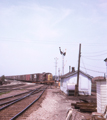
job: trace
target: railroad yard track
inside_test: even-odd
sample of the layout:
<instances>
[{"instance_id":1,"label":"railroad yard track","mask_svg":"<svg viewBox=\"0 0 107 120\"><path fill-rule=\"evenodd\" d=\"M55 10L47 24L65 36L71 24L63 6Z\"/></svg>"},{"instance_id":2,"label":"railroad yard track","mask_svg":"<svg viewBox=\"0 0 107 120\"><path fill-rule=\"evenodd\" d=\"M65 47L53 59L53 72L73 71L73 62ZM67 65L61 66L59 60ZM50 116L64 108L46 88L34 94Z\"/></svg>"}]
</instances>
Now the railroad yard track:
<instances>
[{"instance_id":1,"label":"railroad yard track","mask_svg":"<svg viewBox=\"0 0 107 120\"><path fill-rule=\"evenodd\" d=\"M0 101L0 120L13 120L17 118L18 119L22 114L23 116L22 112L23 113L38 100L39 100L39 99L42 95L46 89L47 87L48 86L44 85L39 87L36 86L36 89L33 88L33 89L23 93L11 96L5 98L1 98Z\"/></svg>"},{"instance_id":2,"label":"railroad yard track","mask_svg":"<svg viewBox=\"0 0 107 120\"><path fill-rule=\"evenodd\" d=\"M5 86L0 86L0 93L7 92L15 90L27 89L28 88L36 86L34 85L29 85L25 86L25 84L21 84L17 85L13 85Z\"/></svg>"},{"instance_id":3,"label":"railroad yard track","mask_svg":"<svg viewBox=\"0 0 107 120\"><path fill-rule=\"evenodd\" d=\"M12 85L0 86L0 89L6 89L13 88L25 85L26 84L20 84L16 85Z\"/></svg>"}]
</instances>

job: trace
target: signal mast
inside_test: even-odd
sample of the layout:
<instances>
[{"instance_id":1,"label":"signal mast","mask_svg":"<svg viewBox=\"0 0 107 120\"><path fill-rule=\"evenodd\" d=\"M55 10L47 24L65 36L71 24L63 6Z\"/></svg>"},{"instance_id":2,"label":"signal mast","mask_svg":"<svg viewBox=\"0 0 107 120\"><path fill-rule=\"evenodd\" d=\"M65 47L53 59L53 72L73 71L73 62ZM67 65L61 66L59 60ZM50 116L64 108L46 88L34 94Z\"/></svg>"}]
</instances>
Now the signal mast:
<instances>
[{"instance_id":1,"label":"signal mast","mask_svg":"<svg viewBox=\"0 0 107 120\"><path fill-rule=\"evenodd\" d=\"M63 51L62 53L61 48L61 47L59 47L60 53L62 56L62 75L64 75L64 57L66 54L66 48L64 53Z\"/></svg>"}]
</instances>

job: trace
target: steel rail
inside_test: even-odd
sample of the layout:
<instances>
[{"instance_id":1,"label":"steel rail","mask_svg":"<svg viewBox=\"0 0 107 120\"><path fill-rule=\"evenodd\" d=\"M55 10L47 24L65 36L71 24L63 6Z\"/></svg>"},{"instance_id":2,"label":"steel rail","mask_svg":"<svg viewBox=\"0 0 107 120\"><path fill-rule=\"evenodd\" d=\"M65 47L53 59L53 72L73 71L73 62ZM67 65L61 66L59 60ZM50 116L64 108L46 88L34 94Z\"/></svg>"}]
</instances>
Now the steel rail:
<instances>
[{"instance_id":1,"label":"steel rail","mask_svg":"<svg viewBox=\"0 0 107 120\"><path fill-rule=\"evenodd\" d=\"M11 96L3 98L0 99L0 101L3 100L10 98L19 96L30 92L34 90L30 90L30 91L18 94Z\"/></svg>"},{"instance_id":2,"label":"steel rail","mask_svg":"<svg viewBox=\"0 0 107 120\"><path fill-rule=\"evenodd\" d=\"M42 87L38 88L33 91L27 95L16 100L0 108L0 111L4 109L17 102L25 98L30 96L32 94L37 90L41 88Z\"/></svg>"},{"instance_id":3,"label":"steel rail","mask_svg":"<svg viewBox=\"0 0 107 120\"><path fill-rule=\"evenodd\" d=\"M1 97L0 101L3 100L13 97L14 97L24 94L28 93L34 90L28 90L30 91L26 92L14 95L8 97L2 98ZM36 89L41 89L39 88L44 87L42 86Z\"/></svg>"},{"instance_id":4,"label":"steel rail","mask_svg":"<svg viewBox=\"0 0 107 120\"><path fill-rule=\"evenodd\" d=\"M2 88L12 88L22 86L26 84L19 84L17 85L10 85L4 86L0 86L0 90Z\"/></svg>"},{"instance_id":5,"label":"steel rail","mask_svg":"<svg viewBox=\"0 0 107 120\"><path fill-rule=\"evenodd\" d=\"M0 104L0 106L13 102L17 100L20 99L20 98L14 99L15 100L7 101L7 102ZM38 90L38 91L36 91L36 92L34 91L34 93L31 93L32 96L33 94L39 93L40 91L42 91L42 90ZM21 97L21 98L23 98Z\"/></svg>"},{"instance_id":6,"label":"steel rail","mask_svg":"<svg viewBox=\"0 0 107 120\"><path fill-rule=\"evenodd\" d=\"M38 98L36 99L24 109L20 112L17 114L12 118L9 120L14 120L18 117L24 112L32 105L38 100L39 100L39 99L42 95L46 89L48 87L44 88L43 92L42 92Z\"/></svg>"}]
</instances>

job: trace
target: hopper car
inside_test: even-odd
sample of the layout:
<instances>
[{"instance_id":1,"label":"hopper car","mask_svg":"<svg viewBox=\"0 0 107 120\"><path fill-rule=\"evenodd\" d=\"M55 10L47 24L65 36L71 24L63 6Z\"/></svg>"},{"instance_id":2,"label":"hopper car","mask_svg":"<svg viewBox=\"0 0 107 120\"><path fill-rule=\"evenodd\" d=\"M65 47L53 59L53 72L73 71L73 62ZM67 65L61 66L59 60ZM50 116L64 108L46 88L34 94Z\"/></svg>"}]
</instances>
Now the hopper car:
<instances>
[{"instance_id":1,"label":"hopper car","mask_svg":"<svg viewBox=\"0 0 107 120\"><path fill-rule=\"evenodd\" d=\"M36 83L45 84L54 84L54 82L53 77L51 73L47 73L43 72L45 73L38 73L32 74L20 75L6 76L5 75L5 79L12 80L14 80L26 82Z\"/></svg>"}]
</instances>

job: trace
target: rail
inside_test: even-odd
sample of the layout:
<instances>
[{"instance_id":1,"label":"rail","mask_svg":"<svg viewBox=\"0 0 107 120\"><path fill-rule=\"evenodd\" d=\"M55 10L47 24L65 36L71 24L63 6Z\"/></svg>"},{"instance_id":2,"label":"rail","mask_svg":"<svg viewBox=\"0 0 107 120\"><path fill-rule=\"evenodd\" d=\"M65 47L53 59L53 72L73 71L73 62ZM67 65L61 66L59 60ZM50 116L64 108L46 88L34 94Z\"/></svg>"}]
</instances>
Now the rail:
<instances>
[{"instance_id":1,"label":"rail","mask_svg":"<svg viewBox=\"0 0 107 120\"><path fill-rule=\"evenodd\" d=\"M33 102L20 112L17 114L12 118L9 120L13 120L20 116L23 112L24 112L32 105L38 100L39 100L39 99L42 95L46 89L47 88L47 86L39 96L38 98L33 101Z\"/></svg>"},{"instance_id":2,"label":"rail","mask_svg":"<svg viewBox=\"0 0 107 120\"><path fill-rule=\"evenodd\" d=\"M6 105L0 108L0 111L4 109L17 102L21 101L21 100L26 98L27 97L28 97L33 94L33 93L41 88L40 86L39 88L37 88L25 96L17 99Z\"/></svg>"}]
</instances>

